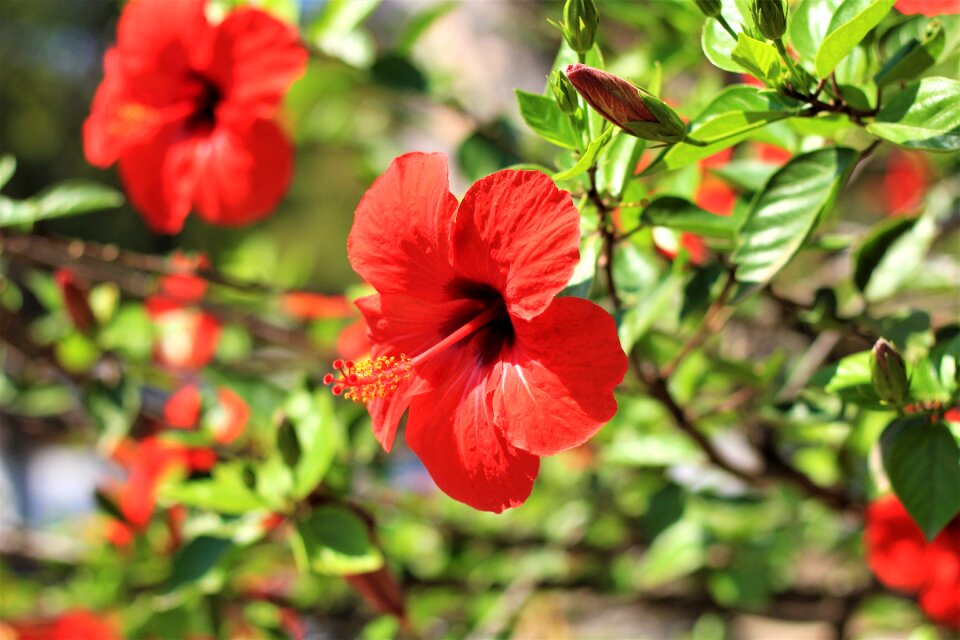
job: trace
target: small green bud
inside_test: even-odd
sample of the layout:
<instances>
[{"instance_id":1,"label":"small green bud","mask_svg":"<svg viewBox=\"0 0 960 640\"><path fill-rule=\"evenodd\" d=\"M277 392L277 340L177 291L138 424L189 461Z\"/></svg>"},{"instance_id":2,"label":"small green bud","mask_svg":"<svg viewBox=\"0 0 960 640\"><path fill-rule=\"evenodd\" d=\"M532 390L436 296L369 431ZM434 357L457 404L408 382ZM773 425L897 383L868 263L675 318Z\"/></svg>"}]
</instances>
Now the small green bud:
<instances>
[{"instance_id":1,"label":"small green bud","mask_svg":"<svg viewBox=\"0 0 960 640\"><path fill-rule=\"evenodd\" d=\"M578 98L577 91L566 76L558 71L554 71L550 78L550 86L555 99L562 112L568 115L573 115L578 110Z\"/></svg>"},{"instance_id":2,"label":"small green bud","mask_svg":"<svg viewBox=\"0 0 960 640\"><path fill-rule=\"evenodd\" d=\"M599 14L595 0L566 0L563 12L563 22L561 26L565 39L572 50L581 54L585 53L591 49L595 41L597 29L599 25Z\"/></svg>"},{"instance_id":3,"label":"small green bud","mask_svg":"<svg viewBox=\"0 0 960 640\"><path fill-rule=\"evenodd\" d=\"M874 357L871 361L871 374L873 386L881 400L897 405L901 405L907 396L909 385L904 360L892 345L881 337L872 348Z\"/></svg>"},{"instance_id":4,"label":"small green bud","mask_svg":"<svg viewBox=\"0 0 960 640\"><path fill-rule=\"evenodd\" d=\"M695 0L698 7L705 16L709 18L715 18L721 14L722 6L720 0Z\"/></svg>"},{"instance_id":5,"label":"small green bud","mask_svg":"<svg viewBox=\"0 0 960 640\"><path fill-rule=\"evenodd\" d=\"M755 24L764 37L770 40L779 40L785 34L787 22L786 8L782 0L754 0L750 10Z\"/></svg>"}]
</instances>

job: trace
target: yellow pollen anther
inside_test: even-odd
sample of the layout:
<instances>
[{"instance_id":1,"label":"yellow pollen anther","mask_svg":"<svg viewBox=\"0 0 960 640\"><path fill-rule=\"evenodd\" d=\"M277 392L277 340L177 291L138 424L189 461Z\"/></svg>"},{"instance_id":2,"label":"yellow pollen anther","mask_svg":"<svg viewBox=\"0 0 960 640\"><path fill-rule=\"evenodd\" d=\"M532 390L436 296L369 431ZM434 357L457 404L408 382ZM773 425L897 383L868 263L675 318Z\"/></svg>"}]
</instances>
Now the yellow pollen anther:
<instances>
[{"instance_id":1,"label":"yellow pollen anther","mask_svg":"<svg viewBox=\"0 0 960 640\"><path fill-rule=\"evenodd\" d=\"M372 360L364 360L356 363L339 361L334 363L334 367L339 373L338 377L328 373L324 378L324 383L332 386L333 393L360 403L366 403L372 400L392 395L403 381L412 375L411 359L404 354L397 356L382 356Z\"/></svg>"}]
</instances>

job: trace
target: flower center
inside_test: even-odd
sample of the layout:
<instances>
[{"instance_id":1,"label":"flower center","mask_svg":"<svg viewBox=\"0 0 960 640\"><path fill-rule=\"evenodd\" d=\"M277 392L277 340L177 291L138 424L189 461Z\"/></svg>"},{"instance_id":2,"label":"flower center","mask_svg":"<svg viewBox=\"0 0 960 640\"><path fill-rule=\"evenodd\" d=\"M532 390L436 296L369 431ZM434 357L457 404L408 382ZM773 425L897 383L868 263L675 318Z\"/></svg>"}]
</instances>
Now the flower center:
<instances>
[{"instance_id":1,"label":"flower center","mask_svg":"<svg viewBox=\"0 0 960 640\"><path fill-rule=\"evenodd\" d=\"M442 340L413 358L402 353L397 356L388 355L355 363L349 360L334 360L333 367L339 375L329 373L324 376L323 383L331 388L331 393L362 403L366 403L375 399L388 397L396 392L402 382L411 376L415 367L421 365L485 326L506 316L506 311L501 303L489 307L448 335Z\"/></svg>"},{"instance_id":2,"label":"flower center","mask_svg":"<svg viewBox=\"0 0 960 640\"><path fill-rule=\"evenodd\" d=\"M201 87L199 94L194 100L194 110L189 119L189 124L194 127L212 127L215 122L216 108L222 100L222 95L220 90L215 83L204 77L198 74L194 74L194 79Z\"/></svg>"}]
</instances>

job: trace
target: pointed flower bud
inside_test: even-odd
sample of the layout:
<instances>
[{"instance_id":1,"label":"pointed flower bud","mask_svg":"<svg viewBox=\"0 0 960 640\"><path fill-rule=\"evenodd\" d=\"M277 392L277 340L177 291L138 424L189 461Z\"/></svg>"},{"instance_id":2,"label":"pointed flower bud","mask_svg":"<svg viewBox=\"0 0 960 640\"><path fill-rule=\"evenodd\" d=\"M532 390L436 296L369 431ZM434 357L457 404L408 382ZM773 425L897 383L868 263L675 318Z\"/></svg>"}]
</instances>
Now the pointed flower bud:
<instances>
[{"instance_id":1,"label":"pointed flower bud","mask_svg":"<svg viewBox=\"0 0 960 640\"><path fill-rule=\"evenodd\" d=\"M750 10L755 24L762 34L769 40L779 40L785 33L787 24L786 9L783 0L754 0Z\"/></svg>"},{"instance_id":2,"label":"pointed flower bud","mask_svg":"<svg viewBox=\"0 0 960 640\"><path fill-rule=\"evenodd\" d=\"M683 140L686 133L685 126L676 113L662 101L624 79L604 71L581 64L567 66L566 74L573 86L601 116L634 136L645 139L673 143Z\"/></svg>"},{"instance_id":3,"label":"pointed flower bud","mask_svg":"<svg viewBox=\"0 0 960 640\"><path fill-rule=\"evenodd\" d=\"M705 16L709 18L715 18L721 14L721 10L722 8L720 0L695 0L698 7Z\"/></svg>"},{"instance_id":4,"label":"pointed flower bud","mask_svg":"<svg viewBox=\"0 0 960 640\"><path fill-rule=\"evenodd\" d=\"M564 6L561 29L568 44L573 51L582 54L590 50L594 44L599 23L599 14L595 0L567 0Z\"/></svg>"},{"instance_id":5,"label":"pointed flower bud","mask_svg":"<svg viewBox=\"0 0 960 640\"><path fill-rule=\"evenodd\" d=\"M578 104L577 91L566 76L558 71L554 71L550 78L550 86L555 99L562 112L568 115L572 115L577 112Z\"/></svg>"},{"instance_id":6,"label":"pointed flower bud","mask_svg":"<svg viewBox=\"0 0 960 640\"><path fill-rule=\"evenodd\" d=\"M873 386L881 400L899 405L906 399L909 387L904 360L892 345L881 337L872 348L874 357L871 361L871 374Z\"/></svg>"}]
</instances>

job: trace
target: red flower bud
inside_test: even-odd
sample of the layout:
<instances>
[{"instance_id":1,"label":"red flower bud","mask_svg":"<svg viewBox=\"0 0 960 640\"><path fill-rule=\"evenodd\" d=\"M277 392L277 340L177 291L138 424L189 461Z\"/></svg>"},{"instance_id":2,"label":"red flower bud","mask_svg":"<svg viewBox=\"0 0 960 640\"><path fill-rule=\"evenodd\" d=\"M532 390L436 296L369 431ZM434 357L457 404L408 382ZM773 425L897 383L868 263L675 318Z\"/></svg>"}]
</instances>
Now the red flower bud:
<instances>
[{"instance_id":1,"label":"red flower bud","mask_svg":"<svg viewBox=\"0 0 960 640\"><path fill-rule=\"evenodd\" d=\"M566 74L573 85L584 98L601 116L630 134L640 138L673 144L682 140L686 137L686 128L679 116L666 103L624 79L603 71L579 63L567 66Z\"/></svg>"},{"instance_id":2,"label":"red flower bud","mask_svg":"<svg viewBox=\"0 0 960 640\"><path fill-rule=\"evenodd\" d=\"M656 118L641 99L639 89L629 81L601 70L577 63L567 67L566 75L577 90L592 107L607 120L623 128L629 122L657 122Z\"/></svg>"}]
</instances>

